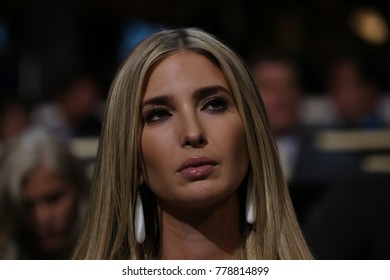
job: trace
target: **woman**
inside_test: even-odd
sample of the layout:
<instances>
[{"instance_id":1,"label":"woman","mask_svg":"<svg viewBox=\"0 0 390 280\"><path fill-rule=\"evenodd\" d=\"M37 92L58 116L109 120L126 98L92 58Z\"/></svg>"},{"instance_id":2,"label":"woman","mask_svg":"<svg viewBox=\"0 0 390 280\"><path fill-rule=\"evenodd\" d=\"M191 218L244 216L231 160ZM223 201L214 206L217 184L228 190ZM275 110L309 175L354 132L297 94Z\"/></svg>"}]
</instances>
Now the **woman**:
<instances>
[{"instance_id":1,"label":"woman","mask_svg":"<svg viewBox=\"0 0 390 280\"><path fill-rule=\"evenodd\" d=\"M75 246L78 236L81 222L86 204L88 187L88 179L81 163L73 155L64 143L39 129L32 129L24 133L5 149L6 151L1 160L0 173L0 259L68 259Z\"/></svg>"},{"instance_id":2,"label":"woman","mask_svg":"<svg viewBox=\"0 0 390 280\"><path fill-rule=\"evenodd\" d=\"M300 231L288 193L269 128L263 105L252 79L238 57L228 47L212 36L200 30L189 28L162 31L143 41L131 53L116 76L108 100L93 180L92 193L86 226L74 255L74 259L311 259L310 255Z\"/></svg>"}]
</instances>

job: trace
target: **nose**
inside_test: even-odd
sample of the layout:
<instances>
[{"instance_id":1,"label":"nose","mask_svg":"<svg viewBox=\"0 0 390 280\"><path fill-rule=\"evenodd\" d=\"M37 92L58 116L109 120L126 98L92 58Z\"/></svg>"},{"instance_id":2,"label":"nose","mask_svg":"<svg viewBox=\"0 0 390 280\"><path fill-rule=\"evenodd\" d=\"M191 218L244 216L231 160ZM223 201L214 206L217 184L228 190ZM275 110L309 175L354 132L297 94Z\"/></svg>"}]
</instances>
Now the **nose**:
<instances>
[{"instance_id":1,"label":"nose","mask_svg":"<svg viewBox=\"0 0 390 280\"><path fill-rule=\"evenodd\" d=\"M50 223L52 215L52 212L49 206L47 205L40 205L36 207L35 212L35 220L38 226L43 227Z\"/></svg>"},{"instance_id":2,"label":"nose","mask_svg":"<svg viewBox=\"0 0 390 280\"><path fill-rule=\"evenodd\" d=\"M181 143L183 147L188 147L199 148L204 147L207 143L207 139L203 128L202 123L198 116L195 114L187 114L181 118L180 122L181 130L182 130Z\"/></svg>"}]
</instances>

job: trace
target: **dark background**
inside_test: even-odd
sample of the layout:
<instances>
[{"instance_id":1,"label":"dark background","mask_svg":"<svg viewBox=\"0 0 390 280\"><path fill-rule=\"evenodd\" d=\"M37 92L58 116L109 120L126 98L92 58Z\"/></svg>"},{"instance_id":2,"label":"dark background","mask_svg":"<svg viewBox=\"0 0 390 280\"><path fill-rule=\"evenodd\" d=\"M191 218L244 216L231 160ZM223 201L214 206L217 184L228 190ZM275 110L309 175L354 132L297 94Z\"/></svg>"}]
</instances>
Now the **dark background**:
<instances>
[{"instance_id":1,"label":"dark background","mask_svg":"<svg viewBox=\"0 0 390 280\"><path fill-rule=\"evenodd\" d=\"M79 70L93 72L103 87L107 89L123 56L130 49L129 40L136 41L151 32L163 27L197 26L215 34L235 49L247 61L255 49L284 51L297 57L302 69L304 86L308 95L322 94L325 89L325 76L328 63L332 56L341 51L351 51L377 62L380 66L384 92L389 91L390 46L388 37L381 43L370 43L360 38L350 25L352 16L358 9L373 9L377 11L389 27L389 11L386 0L366 1L318 0L312 1L285 1L281 0L269 1L206 0L188 1L168 0L164 1L150 0L138 1L74 0L33 1L21 0L2 0L0 6L0 95L15 94L34 99L44 98L50 95L67 75Z\"/></svg>"}]
</instances>

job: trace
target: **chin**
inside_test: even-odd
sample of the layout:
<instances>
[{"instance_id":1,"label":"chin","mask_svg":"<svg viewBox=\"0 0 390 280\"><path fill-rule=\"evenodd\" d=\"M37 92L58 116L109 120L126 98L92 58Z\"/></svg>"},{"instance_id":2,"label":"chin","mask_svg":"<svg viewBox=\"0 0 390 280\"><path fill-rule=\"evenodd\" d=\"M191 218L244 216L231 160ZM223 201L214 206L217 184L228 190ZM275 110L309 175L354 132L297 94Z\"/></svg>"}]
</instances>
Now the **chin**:
<instances>
[{"instance_id":1,"label":"chin","mask_svg":"<svg viewBox=\"0 0 390 280\"><path fill-rule=\"evenodd\" d=\"M50 255L52 254L56 254L60 252L65 249L67 243L62 239L64 238L54 238L56 239L48 240L42 240L40 243L40 245L41 251L45 253Z\"/></svg>"},{"instance_id":2,"label":"chin","mask_svg":"<svg viewBox=\"0 0 390 280\"><path fill-rule=\"evenodd\" d=\"M176 200L177 205L179 205L184 208L201 208L210 207L217 204L227 200L231 197L234 191L221 191L215 192L216 189L211 188L208 190L197 190L186 194L180 197Z\"/></svg>"}]
</instances>

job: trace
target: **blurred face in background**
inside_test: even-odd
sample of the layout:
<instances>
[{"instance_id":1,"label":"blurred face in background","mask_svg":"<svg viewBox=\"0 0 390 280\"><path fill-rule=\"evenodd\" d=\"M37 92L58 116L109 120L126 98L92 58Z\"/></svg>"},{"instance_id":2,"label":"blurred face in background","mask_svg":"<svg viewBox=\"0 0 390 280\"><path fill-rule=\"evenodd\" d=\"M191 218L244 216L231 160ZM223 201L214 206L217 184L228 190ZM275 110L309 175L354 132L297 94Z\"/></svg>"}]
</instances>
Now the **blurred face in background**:
<instances>
[{"instance_id":1,"label":"blurred face in background","mask_svg":"<svg viewBox=\"0 0 390 280\"><path fill-rule=\"evenodd\" d=\"M76 125L78 121L82 121L85 118L96 115L98 111L102 101L102 92L97 82L89 78L85 77L74 81L70 87L62 94L61 104L67 119L72 123Z\"/></svg>"},{"instance_id":2,"label":"blurred face in background","mask_svg":"<svg viewBox=\"0 0 390 280\"><path fill-rule=\"evenodd\" d=\"M331 97L341 118L353 122L358 122L373 110L376 104L378 95L375 86L363 81L359 68L352 60L344 60L334 65L330 73L328 89Z\"/></svg>"},{"instance_id":3,"label":"blurred face in background","mask_svg":"<svg viewBox=\"0 0 390 280\"><path fill-rule=\"evenodd\" d=\"M270 124L274 134L282 134L288 132L295 127L297 120L301 93L297 83L297 74L294 68L290 64L277 61L266 61L256 65L252 70L253 76L258 87L266 109L269 118Z\"/></svg>"},{"instance_id":4,"label":"blurred face in background","mask_svg":"<svg viewBox=\"0 0 390 280\"><path fill-rule=\"evenodd\" d=\"M49 170L45 165L41 164L31 171L24 181L22 192L22 196L25 206L25 222L29 230L33 235L41 252L47 254L55 254L65 249L69 241L71 232L76 219L78 203L76 188L68 183L62 178L55 173Z\"/></svg>"}]
</instances>

